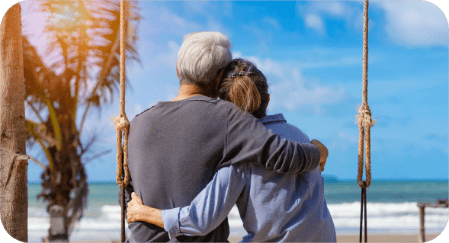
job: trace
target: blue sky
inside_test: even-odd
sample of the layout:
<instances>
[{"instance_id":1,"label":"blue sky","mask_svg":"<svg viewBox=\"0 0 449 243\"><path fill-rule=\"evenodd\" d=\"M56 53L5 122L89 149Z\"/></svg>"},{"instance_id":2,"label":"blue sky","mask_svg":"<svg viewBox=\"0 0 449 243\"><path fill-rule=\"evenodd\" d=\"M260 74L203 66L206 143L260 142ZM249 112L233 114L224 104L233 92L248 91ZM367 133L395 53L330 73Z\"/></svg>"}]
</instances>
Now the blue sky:
<instances>
[{"instance_id":1,"label":"blue sky","mask_svg":"<svg viewBox=\"0 0 449 243\"><path fill-rule=\"evenodd\" d=\"M170 100L176 96L179 84L175 71L177 53L184 35L192 32L209 30L222 32L231 38L233 57L242 57L254 61L268 79L271 102L268 109L269 114L283 113L288 122L298 127L311 137L322 141L329 149L330 154L324 174L337 176L342 179L356 179L357 165L358 128L355 122L356 109L362 102L362 22L363 2L359 1L296 1L276 2L272 1L204 2L164 2L140 1L141 13L145 18L139 26L140 39L138 48L143 64L128 66L127 74L133 88L127 92L127 114L130 119L159 101ZM435 5L422 1L370 1L369 62L369 106L377 122L371 132L372 179L448 179L448 24L443 12ZM102 134L97 149L113 149L110 154L86 165L89 181L115 181L115 132L110 118L119 114L118 100L99 115L91 115L89 131ZM30 181L39 181L42 168L30 163L28 177Z\"/></svg>"}]
</instances>

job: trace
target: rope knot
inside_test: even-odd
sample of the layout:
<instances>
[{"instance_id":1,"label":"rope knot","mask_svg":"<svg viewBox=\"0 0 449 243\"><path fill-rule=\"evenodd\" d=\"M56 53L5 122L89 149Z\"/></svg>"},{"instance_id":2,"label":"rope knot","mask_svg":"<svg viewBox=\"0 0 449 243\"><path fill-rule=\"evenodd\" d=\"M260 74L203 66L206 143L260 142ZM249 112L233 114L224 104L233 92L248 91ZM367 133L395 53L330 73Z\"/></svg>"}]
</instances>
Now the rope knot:
<instances>
[{"instance_id":1,"label":"rope knot","mask_svg":"<svg viewBox=\"0 0 449 243\"><path fill-rule=\"evenodd\" d=\"M378 121L373 121L371 117L371 112L369 107L367 104L363 104L357 109L358 113L358 114L356 118L356 122L360 125L366 127L372 127Z\"/></svg>"},{"instance_id":2,"label":"rope knot","mask_svg":"<svg viewBox=\"0 0 449 243\"><path fill-rule=\"evenodd\" d=\"M360 188L366 188L370 185L367 186L367 185L366 181L358 181L358 184Z\"/></svg>"},{"instance_id":3,"label":"rope knot","mask_svg":"<svg viewBox=\"0 0 449 243\"><path fill-rule=\"evenodd\" d=\"M118 184L121 188L122 182L125 187L129 184L130 178L128 164L128 137L129 133L130 123L125 114L120 116L113 119L114 120L117 133L117 170L116 174L117 174L116 180ZM122 134L123 136L123 146L122 143Z\"/></svg>"},{"instance_id":4,"label":"rope knot","mask_svg":"<svg viewBox=\"0 0 449 243\"><path fill-rule=\"evenodd\" d=\"M358 186L362 188L368 188L371 183L371 161L370 156L371 158L370 145L370 129L374 125L376 121L373 121L371 117L371 112L369 106L364 101L361 106L357 109L358 113L356 119L356 123L358 123L359 129L359 135L358 158L358 174L357 176ZM365 155L365 159L366 181L362 181L363 173L363 155Z\"/></svg>"},{"instance_id":5,"label":"rope knot","mask_svg":"<svg viewBox=\"0 0 449 243\"><path fill-rule=\"evenodd\" d=\"M130 123L126 116L119 116L114 119L115 125L117 131L125 131L125 129L129 129Z\"/></svg>"}]
</instances>

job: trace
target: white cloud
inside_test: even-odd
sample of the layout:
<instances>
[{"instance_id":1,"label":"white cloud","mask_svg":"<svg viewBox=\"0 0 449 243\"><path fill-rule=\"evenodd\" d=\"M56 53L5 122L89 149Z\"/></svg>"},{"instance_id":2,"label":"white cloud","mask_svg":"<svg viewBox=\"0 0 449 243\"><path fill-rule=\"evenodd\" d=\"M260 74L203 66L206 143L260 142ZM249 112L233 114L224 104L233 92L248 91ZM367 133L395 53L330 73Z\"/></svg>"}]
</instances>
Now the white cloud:
<instances>
[{"instance_id":1,"label":"white cloud","mask_svg":"<svg viewBox=\"0 0 449 243\"><path fill-rule=\"evenodd\" d=\"M299 1L296 7L298 14L304 18L305 23L306 27L314 29L317 33L322 34L326 33L325 19L328 18L341 19L345 20L347 28L352 28L359 29L362 27L361 16L362 16L361 3L357 3L353 2L349 3L337 2L327 2L318 1L310 3L304 4Z\"/></svg>"},{"instance_id":2,"label":"white cloud","mask_svg":"<svg viewBox=\"0 0 449 243\"><path fill-rule=\"evenodd\" d=\"M190 22L183 18L173 13L166 9L163 9L160 15L160 22L168 24L171 27L179 30L184 29L194 29L199 27L196 23ZM173 31L173 30L170 32L174 33L181 32L182 34L182 31Z\"/></svg>"},{"instance_id":3,"label":"white cloud","mask_svg":"<svg viewBox=\"0 0 449 243\"><path fill-rule=\"evenodd\" d=\"M227 1L223 2L220 8L220 10L223 15L228 17L232 17L233 15L233 3L230 1Z\"/></svg>"},{"instance_id":4,"label":"white cloud","mask_svg":"<svg viewBox=\"0 0 449 243\"><path fill-rule=\"evenodd\" d=\"M342 151L346 150L351 147L358 143L358 137L348 134L344 132L338 132L337 136L333 136L329 137L329 141L331 141L325 146L328 146L329 149L337 149Z\"/></svg>"},{"instance_id":5,"label":"white cloud","mask_svg":"<svg viewBox=\"0 0 449 243\"><path fill-rule=\"evenodd\" d=\"M414 47L420 46L447 45L448 39L448 27L447 20L443 12L434 4L424 1L373 1L370 5L370 12L376 8L385 11L385 30L388 37L393 41L399 44ZM297 7L298 14L304 19L306 27L313 29L320 34L326 33L326 19L340 19L345 21L348 28L361 29L363 21L363 2L319 2L305 3L298 2ZM379 21L376 23L370 20L370 29L378 27Z\"/></svg>"},{"instance_id":6,"label":"white cloud","mask_svg":"<svg viewBox=\"0 0 449 243\"><path fill-rule=\"evenodd\" d=\"M156 59L158 63L171 67L177 66L176 65L176 64L178 56L178 52L180 48L181 45L172 40L170 40L167 44L167 46L168 52L166 52L157 57Z\"/></svg>"},{"instance_id":7,"label":"white cloud","mask_svg":"<svg viewBox=\"0 0 449 243\"><path fill-rule=\"evenodd\" d=\"M141 104L139 103L135 103L132 108L133 109L127 109L128 111L127 117L131 120L132 119L138 114L140 114L143 110L143 108Z\"/></svg>"},{"instance_id":8,"label":"white cloud","mask_svg":"<svg viewBox=\"0 0 449 243\"><path fill-rule=\"evenodd\" d=\"M179 85L169 84L167 84L166 87L166 100L171 100L177 96L179 91Z\"/></svg>"},{"instance_id":9,"label":"white cloud","mask_svg":"<svg viewBox=\"0 0 449 243\"><path fill-rule=\"evenodd\" d=\"M312 108L312 112L316 114L322 114L326 112L323 105L326 105L338 103L344 100L346 96L346 91L342 88L336 89L322 85L314 85L311 87L307 87L306 82L300 74L298 69L292 70L291 75L292 79L284 80L280 83L277 83L270 86L270 92L273 97L273 101L271 104L271 108L283 107L290 111L296 110L300 108Z\"/></svg>"},{"instance_id":10,"label":"white cloud","mask_svg":"<svg viewBox=\"0 0 449 243\"><path fill-rule=\"evenodd\" d=\"M318 82L312 82L304 78L297 64L278 62L269 58L263 59L253 56L249 57L243 57L255 63L255 64L264 74L268 80L271 99L269 106L269 110L285 109L291 111L305 110L316 114L321 114L326 113L326 106L337 104L347 99L347 92L342 88L335 88L321 84ZM233 54L234 58L242 57L242 53L237 52Z\"/></svg>"},{"instance_id":11,"label":"white cloud","mask_svg":"<svg viewBox=\"0 0 449 243\"><path fill-rule=\"evenodd\" d=\"M273 74L280 78L285 79L287 78L285 74L285 67L280 63L268 58L263 60L257 57L253 56L249 57L248 56L248 60L252 61L265 75L272 74Z\"/></svg>"},{"instance_id":12,"label":"white cloud","mask_svg":"<svg viewBox=\"0 0 449 243\"><path fill-rule=\"evenodd\" d=\"M183 36L191 32L198 31L202 28L200 25L194 22L188 20L170 11L169 9L155 5L152 6L144 10L142 13L143 16L146 16L143 23L141 25L145 27L140 30L146 32L147 31L153 35L168 34L179 36Z\"/></svg>"},{"instance_id":13,"label":"white cloud","mask_svg":"<svg viewBox=\"0 0 449 243\"><path fill-rule=\"evenodd\" d=\"M231 31L227 30L224 26L212 18L209 18L207 22L207 26L205 30L210 31L217 31L222 33L229 37L229 38L232 37Z\"/></svg>"},{"instance_id":14,"label":"white cloud","mask_svg":"<svg viewBox=\"0 0 449 243\"><path fill-rule=\"evenodd\" d=\"M223 25L218 22L221 17L232 17L232 2L219 2L213 1L215 2L205 1L186 1L182 3L185 9L185 11L196 16L196 17L201 16L206 18L206 26L200 30L203 31L207 30L210 31L218 31L223 33L229 37L231 36L231 32L226 29L224 25Z\"/></svg>"},{"instance_id":15,"label":"white cloud","mask_svg":"<svg viewBox=\"0 0 449 243\"><path fill-rule=\"evenodd\" d=\"M343 56L334 58L329 60L328 58L319 61L307 62L303 62L299 65L302 69L315 68L332 67L345 66L352 66L361 65L361 60L359 56L351 56L347 55L349 56ZM371 63L376 60L374 56L370 56L370 61Z\"/></svg>"},{"instance_id":16,"label":"white cloud","mask_svg":"<svg viewBox=\"0 0 449 243\"><path fill-rule=\"evenodd\" d=\"M232 2L230 1L221 2L215 1L184 1L183 3L186 10L195 14L215 14L217 11L221 15L229 17L232 16Z\"/></svg>"},{"instance_id":17,"label":"white cloud","mask_svg":"<svg viewBox=\"0 0 449 243\"><path fill-rule=\"evenodd\" d=\"M269 17L264 17L262 20L263 23L270 25L274 28L276 29L280 29L280 27L281 27L279 23L276 19Z\"/></svg>"},{"instance_id":18,"label":"white cloud","mask_svg":"<svg viewBox=\"0 0 449 243\"><path fill-rule=\"evenodd\" d=\"M385 29L390 38L397 43L413 47L420 46L443 45L447 45L448 39L448 27L447 20L441 10L436 6L431 3L423 1L408 1L394 2L386 1L386 2L377 2L385 11L386 23Z\"/></svg>"},{"instance_id":19,"label":"white cloud","mask_svg":"<svg viewBox=\"0 0 449 243\"><path fill-rule=\"evenodd\" d=\"M325 31L325 27L323 21L321 17L315 14L309 14L305 17L305 21L306 27L311 28L318 32L318 33L323 34Z\"/></svg>"},{"instance_id":20,"label":"white cloud","mask_svg":"<svg viewBox=\"0 0 449 243\"><path fill-rule=\"evenodd\" d=\"M326 2L324 3L319 3L315 5L314 5L313 9L316 11L328 14L332 16L342 17L349 12L348 11L348 6L340 2Z\"/></svg>"}]
</instances>

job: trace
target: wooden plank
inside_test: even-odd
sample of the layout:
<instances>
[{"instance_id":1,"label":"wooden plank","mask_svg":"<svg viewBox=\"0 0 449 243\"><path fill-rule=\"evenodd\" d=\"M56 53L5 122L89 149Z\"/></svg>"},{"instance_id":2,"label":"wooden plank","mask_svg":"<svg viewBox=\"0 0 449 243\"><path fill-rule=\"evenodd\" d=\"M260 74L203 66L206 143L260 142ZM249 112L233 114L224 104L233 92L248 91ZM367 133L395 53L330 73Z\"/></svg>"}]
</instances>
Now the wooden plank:
<instances>
[{"instance_id":1,"label":"wooden plank","mask_svg":"<svg viewBox=\"0 0 449 243\"><path fill-rule=\"evenodd\" d=\"M419 215L420 221L419 236L418 241L421 243L425 242L425 206L421 205L419 207Z\"/></svg>"}]
</instances>

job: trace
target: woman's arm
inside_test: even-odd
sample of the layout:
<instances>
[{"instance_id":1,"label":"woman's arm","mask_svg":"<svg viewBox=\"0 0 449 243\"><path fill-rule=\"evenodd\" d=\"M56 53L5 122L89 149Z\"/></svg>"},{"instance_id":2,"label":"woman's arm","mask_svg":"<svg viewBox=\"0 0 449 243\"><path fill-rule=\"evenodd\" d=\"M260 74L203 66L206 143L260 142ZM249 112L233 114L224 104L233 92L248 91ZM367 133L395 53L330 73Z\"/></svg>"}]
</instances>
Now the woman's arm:
<instances>
[{"instance_id":1,"label":"woman's arm","mask_svg":"<svg viewBox=\"0 0 449 243\"><path fill-rule=\"evenodd\" d=\"M140 197L134 192L132 192L131 196L132 200L127 204L127 222L129 223L138 221L142 221L164 228L164 224L162 220L161 214L161 210L157 209L147 206L143 205L143 203Z\"/></svg>"},{"instance_id":2,"label":"woman's arm","mask_svg":"<svg viewBox=\"0 0 449 243\"><path fill-rule=\"evenodd\" d=\"M128 201L129 203L131 200L131 193L134 191L132 178L131 178L129 183L127 187L125 187L124 192L124 207L125 213L126 213ZM119 206L120 204L121 206L122 189L123 188L119 188L117 196Z\"/></svg>"},{"instance_id":3,"label":"woman's arm","mask_svg":"<svg viewBox=\"0 0 449 243\"><path fill-rule=\"evenodd\" d=\"M133 192L133 199L128 205L128 212L127 217L128 223L138 221L144 221L158 226L165 229L169 233L169 237L172 238L181 235L194 236L205 235L213 230L217 227L224 221L239 197L245 186L248 182L249 174L247 166L243 164L236 166L229 166L221 168L215 175L211 182L198 194L189 206L165 210L160 210L143 205L141 200Z\"/></svg>"},{"instance_id":4,"label":"woman's arm","mask_svg":"<svg viewBox=\"0 0 449 243\"><path fill-rule=\"evenodd\" d=\"M324 171L325 166L327 159L329 153L328 150L319 140L314 139L310 142L313 144L317 146L320 151L320 167L321 171Z\"/></svg>"}]
</instances>

